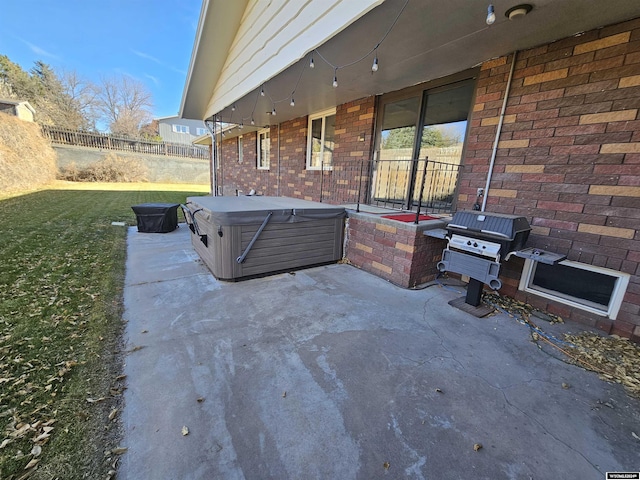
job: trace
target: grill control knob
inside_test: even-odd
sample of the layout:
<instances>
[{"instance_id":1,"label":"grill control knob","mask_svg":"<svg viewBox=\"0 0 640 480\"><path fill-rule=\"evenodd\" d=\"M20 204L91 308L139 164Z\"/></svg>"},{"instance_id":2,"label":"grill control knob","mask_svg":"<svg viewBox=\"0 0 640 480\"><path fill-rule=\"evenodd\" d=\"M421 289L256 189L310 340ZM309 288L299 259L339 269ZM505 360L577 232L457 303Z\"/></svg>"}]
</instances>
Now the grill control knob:
<instances>
[{"instance_id":1,"label":"grill control knob","mask_svg":"<svg viewBox=\"0 0 640 480\"><path fill-rule=\"evenodd\" d=\"M469 241L471 240L467 241L467 245L471 245L471 241Z\"/></svg>"},{"instance_id":2,"label":"grill control knob","mask_svg":"<svg viewBox=\"0 0 640 480\"><path fill-rule=\"evenodd\" d=\"M478 247L478 245L475 241L473 244L474 247Z\"/></svg>"}]
</instances>

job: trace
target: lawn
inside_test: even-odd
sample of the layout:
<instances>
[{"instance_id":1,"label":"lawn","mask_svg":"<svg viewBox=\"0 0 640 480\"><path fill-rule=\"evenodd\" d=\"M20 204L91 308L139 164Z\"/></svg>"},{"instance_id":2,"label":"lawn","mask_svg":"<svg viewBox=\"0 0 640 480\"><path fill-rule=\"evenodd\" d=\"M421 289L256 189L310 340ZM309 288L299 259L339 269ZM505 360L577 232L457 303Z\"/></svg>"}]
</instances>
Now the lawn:
<instances>
[{"instance_id":1,"label":"lawn","mask_svg":"<svg viewBox=\"0 0 640 480\"><path fill-rule=\"evenodd\" d=\"M118 447L118 413L121 407L121 396L126 380L120 375L122 364L122 301L126 248L126 227L111 225L115 221L135 225L136 220L130 205L148 202L168 202L183 203L188 195L202 195L202 192L148 191L47 190L0 200L0 443L0 479L106 478L117 462L118 454L107 454Z\"/></svg>"}]
</instances>

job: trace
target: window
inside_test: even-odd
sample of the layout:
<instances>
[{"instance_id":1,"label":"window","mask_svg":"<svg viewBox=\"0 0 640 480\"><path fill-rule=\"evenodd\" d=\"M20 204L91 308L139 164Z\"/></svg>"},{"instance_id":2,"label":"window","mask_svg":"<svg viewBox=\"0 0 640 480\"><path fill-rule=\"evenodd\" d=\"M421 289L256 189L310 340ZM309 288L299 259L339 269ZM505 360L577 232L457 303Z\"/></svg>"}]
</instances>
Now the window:
<instances>
[{"instance_id":1,"label":"window","mask_svg":"<svg viewBox=\"0 0 640 480\"><path fill-rule=\"evenodd\" d=\"M335 141L335 130L336 108L309 116L307 150L307 169L330 169L332 164L332 157Z\"/></svg>"},{"instance_id":2,"label":"window","mask_svg":"<svg viewBox=\"0 0 640 480\"><path fill-rule=\"evenodd\" d=\"M173 124L172 127L173 132L180 133L189 133L189 127L185 125L181 125Z\"/></svg>"},{"instance_id":3,"label":"window","mask_svg":"<svg viewBox=\"0 0 640 480\"><path fill-rule=\"evenodd\" d=\"M196 130L196 134L199 136L206 134L207 130L204 128L197 127Z\"/></svg>"},{"instance_id":4,"label":"window","mask_svg":"<svg viewBox=\"0 0 640 480\"><path fill-rule=\"evenodd\" d=\"M237 146L238 148L238 163L243 163L243 137L244 136L240 135L237 140L238 144Z\"/></svg>"},{"instance_id":5,"label":"window","mask_svg":"<svg viewBox=\"0 0 640 480\"><path fill-rule=\"evenodd\" d=\"M537 295L574 307L610 318L615 319L619 311L629 280L628 274L605 268L578 262L565 260L556 265L547 265L527 259L522 274L519 289Z\"/></svg>"},{"instance_id":6,"label":"window","mask_svg":"<svg viewBox=\"0 0 640 480\"><path fill-rule=\"evenodd\" d=\"M257 139L257 169L263 169L268 170L270 161L270 132L269 128L258 131Z\"/></svg>"}]
</instances>

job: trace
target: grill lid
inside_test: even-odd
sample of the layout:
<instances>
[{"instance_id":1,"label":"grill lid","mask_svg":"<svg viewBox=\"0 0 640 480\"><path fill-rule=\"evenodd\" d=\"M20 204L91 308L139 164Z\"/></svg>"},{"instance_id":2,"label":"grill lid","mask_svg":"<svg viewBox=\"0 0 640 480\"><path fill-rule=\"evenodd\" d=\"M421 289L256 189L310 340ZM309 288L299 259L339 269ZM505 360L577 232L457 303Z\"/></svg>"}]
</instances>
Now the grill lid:
<instances>
[{"instance_id":1,"label":"grill lid","mask_svg":"<svg viewBox=\"0 0 640 480\"><path fill-rule=\"evenodd\" d=\"M511 215L473 211L458 211L454 215L451 221L446 228L451 231L458 231L467 235L471 235L476 233L485 238L489 238L493 237L497 240L507 240L511 241L515 240L519 233L524 235L524 232L529 232L531 228L526 218L522 216Z\"/></svg>"}]
</instances>

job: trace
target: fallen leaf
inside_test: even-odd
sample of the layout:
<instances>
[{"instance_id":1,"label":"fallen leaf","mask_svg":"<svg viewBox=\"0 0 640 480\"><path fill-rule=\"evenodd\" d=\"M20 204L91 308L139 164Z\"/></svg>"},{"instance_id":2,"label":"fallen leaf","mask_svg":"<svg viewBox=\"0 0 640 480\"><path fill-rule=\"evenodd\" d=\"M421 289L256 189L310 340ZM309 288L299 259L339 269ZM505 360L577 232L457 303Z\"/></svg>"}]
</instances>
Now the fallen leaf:
<instances>
[{"instance_id":1,"label":"fallen leaf","mask_svg":"<svg viewBox=\"0 0 640 480\"><path fill-rule=\"evenodd\" d=\"M125 380L124 379L128 376L124 374L123 374L121 375L120 375L116 377L115 376L115 381Z\"/></svg>"},{"instance_id":2,"label":"fallen leaf","mask_svg":"<svg viewBox=\"0 0 640 480\"><path fill-rule=\"evenodd\" d=\"M438 393L443 393L443 391L439 388L437 388L434 390Z\"/></svg>"},{"instance_id":3,"label":"fallen leaf","mask_svg":"<svg viewBox=\"0 0 640 480\"><path fill-rule=\"evenodd\" d=\"M145 334L143 333L148 333L148 330L145 329L140 332L142 333Z\"/></svg>"},{"instance_id":4,"label":"fallen leaf","mask_svg":"<svg viewBox=\"0 0 640 480\"><path fill-rule=\"evenodd\" d=\"M562 383L562 388L565 389L569 389L570 387L571 386L567 383Z\"/></svg>"},{"instance_id":5,"label":"fallen leaf","mask_svg":"<svg viewBox=\"0 0 640 480\"><path fill-rule=\"evenodd\" d=\"M85 400L89 403L98 403L103 401L107 399L105 397L101 397L97 399L89 398L88 398Z\"/></svg>"},{"instance_id":6,"label":"fallen leaf","mask_svg":"<svg viewBox=\"0 0 640 480\"><path fill-rule=\"evenodd\" d=\"M128 449L127 447L117 447L111 450L112 455L113 454L116 455L120 455L125 453Z\"/></svg>"},{"instance_id":7,"label":"fallen leaf","mask_svg":"<svg viewBox=\"0 0 640 480\"><path fill-rule=\"evenodd\" d=\"M28 462L29 463L25 466L24 470L28 470L34 467L39 463L40 459L37 459L35 458Z\"/></svg>"},{"instance_id":8,"label":"fallen leaf","mask_svg":"<svg viewBox=\"0 0 640 480\"><path fill-rule=\"evenodd\" d=\"M3 443L0 443L0 449L4 448L5 447L9 444L11 443L11 439L6 439L1 442Z\"/></svg>"},{"instance_id":9,"label":"fallen leaf","mask_svg":"<svg viewBox=\"0 0 640 480\"><path fill-rule=\"evenodd\" d=\"M205 398L204 397L200 397L195 400L199 403L200 403L204 402Z\"/></svg>"},{"instance_id":10,"label":"fallen leaf","mask_svg":"<svg viewBox=\"0 0 640 480\"><path fill-rule=\"evenodd\" d=\"M35 457L37 457L41 455L42 451L42 447L38 445L35 445L32 449L30 453Z\"/></svg>"},{"instance_id":11,"label":"fallen leaf","mask_svg":"<svg viewBox=\"0 0 640 480\"><path fill-rule=\"evenodd\" d=\"M635 439L640 441L640 437L634 432L632 432L632 437L635 438Z\"/></svg>"},{"instance_id":12,"label":"fallen leaf","mask_svg":"<svg viewBox=\"0 0 640 480\"><path fill-rule=\"evenodd\" d=\"M181 432L183 436L187 436L189 434L189 430L187 426L183 426Z\"/></svg>"},{"instance_id":13,"label":"fallen leaf","mask_svg":"<svg viewBox=\"0 0 640 480\"><path fill-rule=\"evenodd\" d=\"M287 394L287 393L285 390L282 395L282 398L286 398Z\"/></svg>"},{"instance_id":14,"label":"fallen leaf","mask_svg":"<svg viewBox=\"0 0 640 480\"><path fill-rule=\"evenodd\" d=\"M475 443L473 447L474 451L478 451L483 448L482 444L480 443Z\"/></svg>"},{"instance_id":15,"label":"fallen leaf","mask_svg":"<svg viewBox=\"0 0 640 480\"><path fill-rule=\"evenodd\" d=\"M116 416L119 410L118 408L114 408L109 414L108 417L109 421L112 421Z\"/></svg>"},{"instance_id":16,"label":"fallen leaf","mask_svg":"<svg viewBox=\"0 0 640 480\"><path fill-rule=\"evenodd\" d=\"M390 463L388 462L384 462L383 465L384 469L387 470L390 468Z\"/></svg>"}]
</instances>

